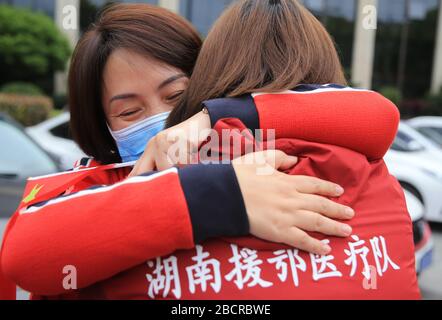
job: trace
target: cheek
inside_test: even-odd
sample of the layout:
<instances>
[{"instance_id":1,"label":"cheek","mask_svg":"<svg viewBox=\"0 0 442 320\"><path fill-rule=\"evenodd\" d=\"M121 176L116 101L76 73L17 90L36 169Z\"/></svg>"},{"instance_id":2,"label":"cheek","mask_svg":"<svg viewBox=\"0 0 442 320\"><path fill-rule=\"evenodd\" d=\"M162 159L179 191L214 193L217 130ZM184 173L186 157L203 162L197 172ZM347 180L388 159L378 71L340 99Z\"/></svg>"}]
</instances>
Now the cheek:
<instances>
[{"instance_id":1,"label":"cheek","mask_svg":"<svg viewBox=\"0 0 442 320\"><path fill-rule=\"evenodd\" d=\"M111 118L107 120L108 125L112 131L118 131L123 129L128 126L127 125L126 123L119 118Z\"/></svg>"}]
</instances>

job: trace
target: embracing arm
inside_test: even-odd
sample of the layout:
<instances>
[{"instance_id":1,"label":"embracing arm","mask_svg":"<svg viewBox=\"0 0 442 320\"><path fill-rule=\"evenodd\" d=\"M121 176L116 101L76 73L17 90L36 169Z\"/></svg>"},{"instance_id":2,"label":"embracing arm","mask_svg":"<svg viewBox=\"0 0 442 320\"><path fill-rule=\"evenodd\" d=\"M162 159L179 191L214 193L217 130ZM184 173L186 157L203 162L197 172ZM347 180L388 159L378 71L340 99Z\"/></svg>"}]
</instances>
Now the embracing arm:
<instances>
[{"instance_id":1,"label":"embracing arm","mask_svg":"<svg viewBox=\"0 0 442 320\"><path fill-rule=\"evenodd\" d=\"M78 278L78 288L82 288L101 280L106 279L122 271L140 264L151 258L169 254L178 249L190 248L209 237L247 235L249 230L248 220L238 183L232 165L207 166L197 165L181 169L172 168L163 172L131 178L110 186L87 189L31 206L15 214L5 235L1 256L1 269L6 276L23 288L33 293L43 295L63 294L63 267L68 266L75 266ZM210 216L206 213L210 210Z\"/></svg>"},{"instance_id":2,"label":"embracing arm","mask_svg":"<svg viewBox=\"0 0 442 320\"><path fill-rule=\"evenodd\" d=\"M276 138L294 138L345 147L366 155L369 160L376 160L382 158L388 150L392 143L396 134L400 117L397 107L393 103L376 92L372 91L330 86L314 86L304 85L300 87L303 91L290 91L282 93L268 94L260 94L238 98L225 98L206 101L204 105L209 112L211 123L213 127L218 120L225 118L239 118L249 129L275 129Z\"/></svg>"}]
</instances>

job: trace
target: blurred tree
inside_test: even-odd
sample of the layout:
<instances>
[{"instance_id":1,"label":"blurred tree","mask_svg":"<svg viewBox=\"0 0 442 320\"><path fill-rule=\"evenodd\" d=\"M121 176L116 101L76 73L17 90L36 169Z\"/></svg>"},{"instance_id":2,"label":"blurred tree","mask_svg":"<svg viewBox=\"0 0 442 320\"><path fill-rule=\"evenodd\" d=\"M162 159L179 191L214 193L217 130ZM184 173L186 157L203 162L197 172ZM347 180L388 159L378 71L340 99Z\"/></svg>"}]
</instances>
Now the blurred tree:
<instances>
[{"instance_id":1,"label":"blurred tree","mask_svg":"<svg viewBox=\"0 0 442 320\"><path fill-rule=\"evenodd\" d=\"M442 116L442 87L439 92L436 94L430 94L427 96L428 108L425 113L431 115Z\"/></svg>"},{"instance_id":2,"label":"blurred tree","mask_svg":"<svg viewBox=\"0 0 442 320\"><path fill-rule=\"evenodd\" d=\"M89 0L80 0L80 28L81 32L86 32L89 27L97 18L101 11L110 5L121 1L109 0L96 2Z\"/></svg>"},{"instance_id":3,"label":"blurred tree","mask_svg":"<svg viewBox=\"0 0 442 320\"><path fill-rule=\"evenodd\" d=\"M398 106L399 106L402 100L402 95L400 90L396 87L390 86L385 86L387 87L382 87L379 91L383 96L387 98L391 101Z\"/></svg>"},{"instance_id":4,"label":"blurred tree","mask_svg":"<svg viewBox=\"0 0 442 320\"><path fill-rule=\"evenodd\" d=\"M0 92L3 93L8 93L24 95L39 96L44 94L41 89L33 84L29 83L15 82L16 83L11 83L7 84L0 88Z\"/></svg>"},{"instance_id":5,"label":"blurred tree","mask_svg":"<svg viewBox=\"0 0 442 320\"><path fill-rule=\"evenodd\" d=\"M433 72L433 61L435 50L435 44L438 13L438 9L436 8L428 11L424 19L420 20L411 20L410 27L408 45L406 71L405 69L404 95L414 97L422 98L429 90L431 86L431 76Z\"/></svg>"},{"instance_id":6,"label":"blurred tree","mask_svg":"<svg viewBox=\"0 0 442 320\"><path fill-rule=\"evenodd\" d=\"M0 63L2 71L0 74L0 86L5 83L19 81L35 83L41 86L47 92L52 91L52 80L54 71L64 70L71 51L68 41L56 26L52 19L41 13L35 13L27 9L18 8L5 5L0 5Z\"/></svg>"},{"instance_id":7,"label":"blurred tree","mask_svg":"<svg viewBox=\"0 0 442 320\"><path fill-rule=\"evenodd\" d=\"M400 70L399 66L401 42L402 42L402 50L406 46L407 54L402 57L403 71L402 80L401 80L403 88L401 93L404 99L423 99L430 88L431 76L432 72L437 20L437 9L432 9L427 12L424 18L419 20L415 19L410 19L406 39L401 39L401 34L404 30L401 22L389 22L379 21L376 38L376 54L373 78L373 88L379 91L382 87L389 86L397 86Z\"/></svg>"},{"instance_id":8,"label":"blurred tree","mask_svg":"<svg viewBox=\"0 0 442 320\"><path fill-rule=\"evenodd\" d=\"M95 19L99 11L99 7L95 4L93 3L89 0L80 0L80 29L82 32L86 31L89 26Z\"/></svg>"},{"instance_id":9,"label":"blurred tree","mask_svg":"<svg viewBox=\"0 0 442 320\"><path fill-rule=\"evenodd\" d=\"M325 27L332 37L334 41L342 63L345 70L347 79L351 79L351 63L353 46L354 28L354 22L342 17L338 17L328 16L327 19L323 18L323 21L326 21Z\"/></svg>"}]
</instances>

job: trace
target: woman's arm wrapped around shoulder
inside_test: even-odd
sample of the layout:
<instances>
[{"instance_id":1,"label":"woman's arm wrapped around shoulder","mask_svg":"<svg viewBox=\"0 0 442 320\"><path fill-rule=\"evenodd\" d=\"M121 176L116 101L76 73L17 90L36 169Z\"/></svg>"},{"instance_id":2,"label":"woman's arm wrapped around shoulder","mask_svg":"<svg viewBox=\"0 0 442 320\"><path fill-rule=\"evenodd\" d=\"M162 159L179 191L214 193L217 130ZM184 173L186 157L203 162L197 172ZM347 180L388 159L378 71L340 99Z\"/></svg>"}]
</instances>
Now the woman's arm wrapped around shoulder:
<instances>
[{"instance_id":1,"label":"woman's arm wrapped around shoulder","mask_svg":"<svg viewBox=\"0 0 442 320\"><path fill-rule=\"evenodd\" d=\"M391 145L396 135L400 119L399 111L393 103L378 93L368 90L356 89L334 85L300 85L294 90L275 93L260 93L238 98L227 98L210 100L203 103L209 112L212 127L219 120L226 118L238 118L250 129L274 130L275 138L293 138L315 142L335 145L348 148L366 155L369 160L377 160L383 157Z\"/></svg>"},{"instance_id":2,"label":"woman's arm wrapped around shoulder","mask_svg":"<svg viewBox=\"0 0 442 320\"><path fill-rule=\"evenodd\" d=\"M236 236L248 234L248 221L241 195L232 166L197 166L180 169L174 168L158 173L152 173L124 180L108 186L93 186L28 206L17 211L9 224L4 237L1 255L1 270L7 278L12 280L21 287L33 293L44 295L63 294L63 271L66 266L74 266L77 272L78 288L86 287L98 281L111 277L117 273L142 263L151 258L168 254L178 249L192 248L195 243L219 234ZM199 201L190 197L203 183L205 201ZM209 221L206 214L208 201L213 204ZM38 179L31 182L38 184Z\"/></svg>"}]
</instances>

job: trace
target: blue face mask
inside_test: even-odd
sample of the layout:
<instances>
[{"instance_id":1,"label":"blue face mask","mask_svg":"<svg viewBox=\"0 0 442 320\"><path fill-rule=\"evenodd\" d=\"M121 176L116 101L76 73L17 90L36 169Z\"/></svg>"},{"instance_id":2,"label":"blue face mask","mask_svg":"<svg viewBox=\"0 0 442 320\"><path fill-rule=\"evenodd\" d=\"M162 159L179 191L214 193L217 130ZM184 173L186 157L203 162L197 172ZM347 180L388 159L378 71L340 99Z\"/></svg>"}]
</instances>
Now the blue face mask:
<instances>
[{"instance_id":1,"label":"blue face mask","mask_svg":"<svg viewBox=\"0 0 442 320\"><path fill-rule=\"evenodd\" d=\"M170 112L165 112L145 119L126 128L118 131L113 131L109 128L111 134L116 142L119 152L123 162L129 162L138 160L144 152L148 142L165 128L165 124Z\"/></svg>"}]
</instances>

